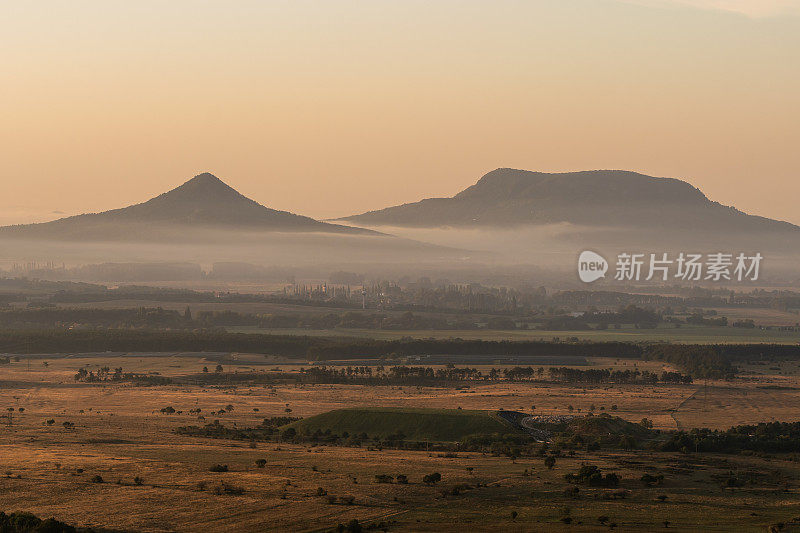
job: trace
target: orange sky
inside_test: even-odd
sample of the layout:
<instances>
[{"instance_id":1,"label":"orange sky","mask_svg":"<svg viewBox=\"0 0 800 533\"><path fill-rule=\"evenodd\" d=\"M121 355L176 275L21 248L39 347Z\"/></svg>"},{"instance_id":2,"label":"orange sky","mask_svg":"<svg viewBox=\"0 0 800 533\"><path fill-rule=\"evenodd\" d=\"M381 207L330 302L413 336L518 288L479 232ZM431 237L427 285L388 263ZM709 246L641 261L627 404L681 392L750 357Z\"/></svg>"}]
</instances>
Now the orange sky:
<instances>
[{"instance_id":1,"label":"orange sky","mask_svg":"<svg viewBox=\"0 0 800 533\"><path fill-rule=\"evenodd\" d=\"M427 197L452 195L495 167L550 171L615 168L686 179L716 200L758 214L800 223L800 67L800 3L793 0L564 0L314 1L140 1L3 2L0 16L0 223L23 222L118 207L147 199L207 170L265 205L321 218L345 215Z\"/></svg>"}]
</instances>

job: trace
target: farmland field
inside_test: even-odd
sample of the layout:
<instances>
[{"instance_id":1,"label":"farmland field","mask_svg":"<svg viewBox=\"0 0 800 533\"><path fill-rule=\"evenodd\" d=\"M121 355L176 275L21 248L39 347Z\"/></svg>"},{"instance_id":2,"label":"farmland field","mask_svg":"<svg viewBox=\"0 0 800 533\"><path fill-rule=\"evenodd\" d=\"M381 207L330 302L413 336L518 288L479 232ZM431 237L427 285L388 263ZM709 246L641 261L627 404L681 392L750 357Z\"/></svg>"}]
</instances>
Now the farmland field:
<instances>
[{"instance_id":1,"label":"farmland field","mask_svg":"<svg viewBox=\"0 0 800 533\"><path fill-rule=\"evenodd\" d=\"M451 338L494 340L539 340L550 341L555 338L576 338L580 340L604 342L609 341L619 341L636 342L641 341L704 344L770 343L781 344L800 344L800 332L774 329L752 329L725 327L685 326L679 328L664 326L652 329L637 329L629 326L619 329L597 330L402 330L376 330L339 328L335 329L268 329L253 327L231 327L226 329L233 332L285 335L340 336L351 336L384 339L397 339L405 337L446 339Z\"/></svg>"},{"instance_id":2,"label":"farmland field","mask_svg":"<svg viewBox=\"0 0 800 533\"><path fill-rule=\"evenodd\" d=\"M265 417L323 415L309 431L352 422L325 414L338 409L361 409L376 436L399 428L381 414L404 410L436 416L436 409L446 409L468 419L492 421L485 413L505 408L538 415L612 413L633 423L647 417L659 431L699 426L721 428L744 422L794 419L800 386L794 365L747 369L747 381L667 385L578 384L543 382L472 384L463 387L377 386L338 384L242 383L211 385L184 383L144 386L127 383L82 383L72 377L78 368L96 370L105 365L179 379L218 363L214 354L114 355L40 357L12 362L1 370L0 403L13 410L0 431L0 462L6 475L0 479L0 493L5 511L24 510L77 525L139 531L240 531L265 530L327 531L354 519L395 531L532 530L594 530L601 527L597 517L610 517L620 531L669 527L679 531L763 531L770 523L789 522L800 513L800 466L788 458L671 453L654 450L603 449L591 452L579 448L559 457L550 469L537 457L514 457L473 451L445 454L433 451L286 442L264 442L185 435L177 429L214 421L230 429L258 426ZM607 489L581 487L579 494L565 495L565 475L578 470L583 462L620 475L625 499L609 498ZM223 372L258 374L277 365L290 374L302 365L244 356ZM664 474L664 484L649 487L638 480L645 473ZM744 487L727 488L723 482L731 473L750 480ZM589 362L595 367L624 367L632 362L607 359ZM376 477L403 474L409 482L378 482ZM421 482L430 472L440 473L442 481L433 485ZM442 422L442 428L451 432L458 421ZM644 362L642 368L663 369L660 363ZM210 472L216 464L227 465L227 472ZM300 431L306 422L292 424Z\"/></svg>"}]
</instances>

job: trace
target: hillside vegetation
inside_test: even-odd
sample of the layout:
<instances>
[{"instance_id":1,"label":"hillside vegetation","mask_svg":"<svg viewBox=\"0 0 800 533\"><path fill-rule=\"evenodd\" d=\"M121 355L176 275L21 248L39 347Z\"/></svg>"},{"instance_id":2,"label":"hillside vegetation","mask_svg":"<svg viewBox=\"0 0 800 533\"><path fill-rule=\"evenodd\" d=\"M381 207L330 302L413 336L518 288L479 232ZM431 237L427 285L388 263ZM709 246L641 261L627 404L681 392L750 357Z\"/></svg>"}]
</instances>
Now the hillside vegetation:
<instances>
[{"instance_id":1,"label":"hillside vegetation","mask_svg":"<svg viewBox=\"0 0 800 533\"><path fill-rule=\"evenodd\" d=\"M301 434L312 434L317 431L343 435L360 435L365 433L371 437L403 434L406 440L450 442L458 441L470 435L481 434L519 434L518 430L501 421L489 411L441 409L360 408L335 410L300 420L286 426L282 430L291 427Z\"/></svg>"}]
</instances>

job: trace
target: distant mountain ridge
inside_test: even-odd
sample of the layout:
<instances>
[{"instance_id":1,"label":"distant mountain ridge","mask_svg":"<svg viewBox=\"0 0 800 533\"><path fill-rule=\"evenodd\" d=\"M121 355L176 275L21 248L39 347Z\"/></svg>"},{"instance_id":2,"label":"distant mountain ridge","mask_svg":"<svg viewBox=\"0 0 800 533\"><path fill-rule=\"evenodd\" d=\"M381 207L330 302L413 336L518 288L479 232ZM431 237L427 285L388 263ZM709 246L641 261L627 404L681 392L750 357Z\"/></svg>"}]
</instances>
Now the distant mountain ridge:
<instances>
[{"instance_id":1,"label":"distant mountain ridge","mask_svg":"<svg viewBox=\"0 0 800 533\"><path fill-rule=\"evenodd\" d=\"M547 173L503 168L486 173L478 182L450 198L432 198L343 218L338 220L369 226L430 227L502 227L564 223L581 225L621 227L668 227L680 229L758 231L794 231L800 228L790 223L746 214L708 199L700 190L686 182L672 178L659 178L628 171L614 170L601 170L561 173Z\"/></svg>"},{"instance_id":2,"label":"distant mountain ridge","mask_svg":"<svg viewBox=\"0 0 800 533\"><path fill-rule=\"evenodd\" d=\"M266 207L243 195L212 174L206 172L198 175L178 187L142 203L99 213L77 215L43 223L0 227L0 236L67 239L72 240L127 240L145 238L157 238L153 232L163 230L172 237L179 236L181 232L189 229L198 230L313 232L372 235L380 235L376 232L354 227L323 222L307 217Z\"/></svg>"}]
</instances>

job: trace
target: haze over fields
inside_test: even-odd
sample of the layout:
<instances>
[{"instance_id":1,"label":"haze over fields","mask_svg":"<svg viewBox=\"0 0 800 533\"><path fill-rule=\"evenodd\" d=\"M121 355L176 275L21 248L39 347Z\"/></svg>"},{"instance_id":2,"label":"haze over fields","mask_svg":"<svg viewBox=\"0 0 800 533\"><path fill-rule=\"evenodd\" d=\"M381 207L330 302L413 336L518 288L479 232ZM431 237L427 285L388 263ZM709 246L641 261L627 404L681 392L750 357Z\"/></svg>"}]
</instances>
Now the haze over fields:
<instances>
[{"instance_id":1,"label":"haze over fields","mask_svg":"<svg viewBox=\"0 0 800 533\"><path fill-rule=\"evenodd\" d=\"M349 217L330 223L267 207L244 196L211 173L203 173L169 191L140 204L104 212L67 217L45 223L0 227L0 260L6 263L47 262L83 263L188 261L206 264L228 260L283 267L351 268L403 272L423 268L441 271L456 268L490 271L500 265L529 265L571 274L576 255L585 247L609 253L632 251L647 253L696 250L707 253L723 250L768 252L771 270L791 275L800 240L800 228L790 223L751 215L713 201L688 182L670 178L656 178L629 171L587 171L556 174L501 168L484 175L473 185L449 198L433 198Z\"/></svg>"}]
</instances>

